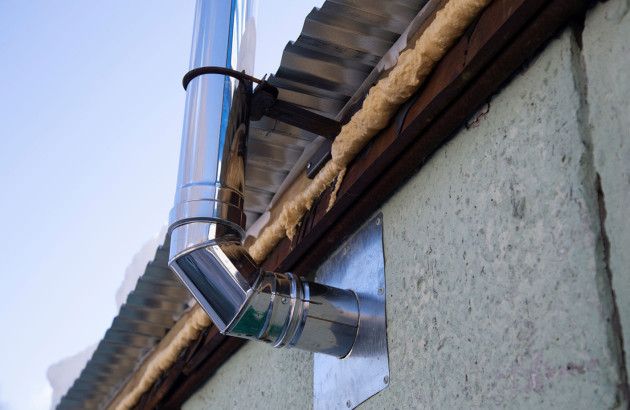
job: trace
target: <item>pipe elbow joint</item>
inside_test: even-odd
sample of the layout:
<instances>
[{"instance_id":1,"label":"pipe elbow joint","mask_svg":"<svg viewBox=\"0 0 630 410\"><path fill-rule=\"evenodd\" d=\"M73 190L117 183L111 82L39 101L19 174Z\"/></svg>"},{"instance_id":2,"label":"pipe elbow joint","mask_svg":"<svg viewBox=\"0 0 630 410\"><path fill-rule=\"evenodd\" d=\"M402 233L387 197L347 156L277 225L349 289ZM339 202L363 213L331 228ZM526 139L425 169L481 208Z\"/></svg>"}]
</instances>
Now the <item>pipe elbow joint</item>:
<instances>
[{"instance_id":1,"label":"pipe elbow joint","mask_svg":"<svg viewBox=\"0 0 630 410\"><path fill-rule=\"evenodd\" d=\"M305 281L290 273L265 272L257 266L239 240L229 235L231 228L212 222L194 222L175 227L171 234L172 251L169 265L185 284L221 332L227 335L266 342L275 347L293 347L343 358L351 351L359 327L359 304L354 292ZM225 236L217 237L217 230Z\"/></svg>"}]
</instances>

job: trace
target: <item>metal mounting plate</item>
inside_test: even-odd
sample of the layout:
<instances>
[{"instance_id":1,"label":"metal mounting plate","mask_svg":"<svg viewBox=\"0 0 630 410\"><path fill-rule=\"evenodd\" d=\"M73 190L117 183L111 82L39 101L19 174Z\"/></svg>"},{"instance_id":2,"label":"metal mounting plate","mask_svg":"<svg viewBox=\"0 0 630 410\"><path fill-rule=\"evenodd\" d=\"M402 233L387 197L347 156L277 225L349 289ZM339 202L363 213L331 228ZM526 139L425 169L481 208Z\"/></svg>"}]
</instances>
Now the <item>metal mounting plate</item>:
<instances>
[{"instance_id":1,"label":"metal mounting plate","mask_svg":"<svg viewBox=\"0 0 630 410\"><path fill-rule=\"evenodd\" d=\"M321 354L314 354L314 409L343 409L354 408L389 385L389 369L386 332L385 299L386 293L382 233L383 214L379 214L350 239L317 271L315 281L324 284L354 291L359 298L360 322L356 342L350 354L344 360Z\"/></svg>"}]
</instances>

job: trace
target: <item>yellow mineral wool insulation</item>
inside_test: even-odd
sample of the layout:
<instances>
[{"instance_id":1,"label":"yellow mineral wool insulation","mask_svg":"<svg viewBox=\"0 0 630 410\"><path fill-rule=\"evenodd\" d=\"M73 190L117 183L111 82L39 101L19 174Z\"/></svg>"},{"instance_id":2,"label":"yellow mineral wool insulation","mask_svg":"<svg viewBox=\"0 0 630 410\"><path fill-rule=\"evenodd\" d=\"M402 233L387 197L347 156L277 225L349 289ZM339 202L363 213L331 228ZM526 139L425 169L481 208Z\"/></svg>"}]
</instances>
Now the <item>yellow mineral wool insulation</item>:
<instances>
[{"instance_id":1,"label":"yellow mineral wool insulation","mask_svg":"<svg viewBox=\"0 0 630 410\"><path fill-rule=\"evenodd\" d=\"M347 170L347 168L343 168L339 173L335 182L335 185L331 193L328 206L326 210L328 212L333 206L336 200L337 194L339 190L344 178Z\"/></svg>"},{"instance_id":2,"label":"yellow mineral wool insulation","mask_svg":"<svg viewBox=\"0 0 630 410\"><path fill-rule=\"evenodd\" d=\"M165 348L152 357L150 363L145 368L141 378L134 387L115 408L118 410L125 410L133 408L138 402L144 393L149 390L162 374L169 369L175 362L181 353L192 341L197 339L203 330L211 325L211 320L202 308L197 304L191 310L184 325Z\"/></svg>"},{"instance_id":3,"label":"yellow mineral wool insulation","mask_svg":"<svg viewBox=\"0 0 630 410\"><path fill-rule=\"evenodd\" d=\"M414 47L401 53L396 66L371 89L361 108L342 129L331 146L332 158L316 177L306 191L284 205L282 215L267 226L248 251L259 264L285 235L292 239L296 232L297 224L314 201L334 179L337 174L344 172L348 164L369 141L380 131L385 128L399 107L416 92L437 63L476 17L492 0L450 0L436 15L434 19L417 40ZM339 186L338 182L335 193Z\"/></svg>"},{"instance_id":4,"label":"yellow mineral wool insulation","mask_svg":"<svg viewBox=\"0 0 630 410\"><path fill-rule=\"evenodd\" d=\"M255 261L261 263L276 245L285 235L291 238L295 235L297 226L304 213L309 210L313 202L334 180L340 173L344 172L349 163L367 143L372 138L387 125L398 108L417 91L426 77L446 52L463 33L473 20L492 0L450 0L438 13L415 43L414 47L401 53L396 66L371 89L361 108L342 129L332 146L332 158L317 175L306 189L284 204L282 211L274 221L263 230L249 250ZM182 330L176 334L168 348L153 356L143 375L129 395L124 398L116 408L121 409L129 409L136 405L143 393L148 391L161 374L173 365L179 354L191 341L196 339L204 328L210 325L210 320L200 306L195 305L193 314L189 316Z\"/></svg>"},{"instance_id":5,"label":"yellow mineral wool insulation","mask_svg":"<svg viewBox=\"0 0 630 410\"><path fill-rule=\"evenodd\" d=\"M265 228L253 244L249 249L249 253L257 263L261 263L280 240L286 236L292 239L295 234L298 223L306 211L309 210L314 200L332 183L335 177L345 168L333 161L329 161L319 172L307 188L290 201L284 204L283 209L279 217L270 225Z\"/></svg>"}]
</instances>

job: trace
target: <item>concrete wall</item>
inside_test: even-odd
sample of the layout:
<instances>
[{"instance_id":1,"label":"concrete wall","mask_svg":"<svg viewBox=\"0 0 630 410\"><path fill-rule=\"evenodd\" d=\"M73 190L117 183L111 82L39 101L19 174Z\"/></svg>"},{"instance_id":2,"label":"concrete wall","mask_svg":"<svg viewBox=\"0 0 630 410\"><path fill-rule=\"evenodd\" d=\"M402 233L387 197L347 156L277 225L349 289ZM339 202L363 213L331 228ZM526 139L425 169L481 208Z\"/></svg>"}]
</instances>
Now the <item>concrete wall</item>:
<instances>
[{"instance_id":1,"label":"concrete wall","mask_svg":"<svg viewBox=\"0 0 630 410\"><path fill-rule=\"evenodd\" d=\"M390 386L363 404L360 408L377 409L500 407L515 408L626 408L627 382L623 350L630 342L630 216L630 54L627 43L630 38L629 1L611 0L589 11L582 33L566 29L445 146L383 206L386 267L388 338L391 376ZM250 343L230 358L186 404L183 409L212 408L307 408L312 406L312 356L306 352L273 350L263 345Z\"/></svg>"}]
</instances>

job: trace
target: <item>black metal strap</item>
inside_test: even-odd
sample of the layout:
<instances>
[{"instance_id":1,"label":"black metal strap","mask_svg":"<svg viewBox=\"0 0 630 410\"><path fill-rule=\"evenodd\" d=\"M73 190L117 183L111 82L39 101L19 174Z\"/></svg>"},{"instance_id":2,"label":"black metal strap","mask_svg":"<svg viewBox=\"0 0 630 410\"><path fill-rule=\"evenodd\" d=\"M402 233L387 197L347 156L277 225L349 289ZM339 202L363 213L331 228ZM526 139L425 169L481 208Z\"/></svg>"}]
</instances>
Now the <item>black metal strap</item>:
<instances>
[{"instance_id":1,"label":"black metal strap","mask_svg":"<svg viewBox=\"0 0 630 410\"><path fill-rule=\"evenodd\" d=\"M303 108L295 104L284 101L278 99L278 89L265 81L235 70L221 67L210 66L196 68L188 72L183 78L182 83L185 90L190 82L198 76L206 74L218 74L230 76L238 79L257 83L258 85L254 91L251 103L251 120L259 120L263 115L275 119L333 140L341 129L341 123Z\"/></svg>"},{"instance_id":2,"label":"black metal strap","mask_svg":"<svg viewBox=\"0 0 630 410\"><path fill-rule=\"evenodd\" d=\"M238 71L222 67L210 66L202 67L196 68L190 71L184 75L182 82L185 91L189 83L195 78L201 75L208 74L220 74L229 76L234 77L240 80L246 80L251 81L257 83L261 83L261 80L254 77Z\"/></svg>"},{"instance_id":3,"label":"black metal strap","mask_svg":"<svg viewBox=\"0 0 630 410\"><path fill-rule=\"evenodd\" d=\"M308 179L314 179L318 173L332 157L331 152L332 141L328 140L324 140L322 144L317 150L311 157L308 162L306 166L306 171Z\"/></svg>"},{"instance_id":4,"label":"black metal strap","mask_svg":"<svg viewBox=\"0 0 630 410\"><path fill-rule=\"evenodd\" d=\"M398 138L402 129L405 120L408 113L410 109L415 103L419 99L420 92L416 92L412 98L408 100L399 108L398 112L395 117L394 121L396 128L396 138Z\"/></svg>"},{"instance_id":5,"label":"black metal strap","mask_svg":"<svg viewBox=\"0 0 630 410\"><path fill-rule=\"evenodd\" d=\"M341 123L335 120L310 111L292 103L278 99L279 90L274 86L263 80L256 88L252 97L251 120L259 120L263 115L324 137L330 140L334 139L341 129Z\"/></svg>"}]
</instances>

